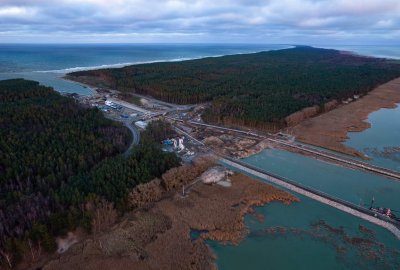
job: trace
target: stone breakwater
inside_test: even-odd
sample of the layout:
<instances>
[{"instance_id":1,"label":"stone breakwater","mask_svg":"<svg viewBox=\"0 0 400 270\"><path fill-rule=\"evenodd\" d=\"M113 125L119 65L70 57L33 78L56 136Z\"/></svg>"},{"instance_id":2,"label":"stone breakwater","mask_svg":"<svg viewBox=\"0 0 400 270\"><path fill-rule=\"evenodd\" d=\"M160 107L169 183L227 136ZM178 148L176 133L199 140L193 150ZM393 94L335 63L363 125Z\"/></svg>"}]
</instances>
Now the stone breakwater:
<instances>
[{"instance_id":1,"label":"stone breakwater","mask_svg":"<svg viewBox=\"0 0 400 270\"><path fill-rule=\"evenodd\" d=\"M393 224L375 217L353 208L345 204L329 198L328 196L323 196L299 187L284 181L275 177L252 169L246 166L244 166L226 159L224 159L223 162L228 165L236 168L246 172L257 177L261 178L292 191L310 198L317 201L335 208L352 215L368 221L372 223L387 229L392 233L400 240L400 229Z\"/></svg>"}]
</instances>

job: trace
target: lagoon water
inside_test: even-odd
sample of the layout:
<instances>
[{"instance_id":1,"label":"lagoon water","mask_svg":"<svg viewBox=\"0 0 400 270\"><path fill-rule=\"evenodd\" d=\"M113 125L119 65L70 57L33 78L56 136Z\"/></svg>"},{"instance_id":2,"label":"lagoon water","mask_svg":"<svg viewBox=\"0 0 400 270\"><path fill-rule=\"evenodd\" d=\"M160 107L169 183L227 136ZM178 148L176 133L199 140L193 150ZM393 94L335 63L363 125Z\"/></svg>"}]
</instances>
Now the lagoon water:
<instances>
[{"instance_id":1,"label":"lagoon water","mask_svg":"<svg viewBox=\"0 0 400 270\"><path fill-rule=\"evenodd\" d=\"M257 208L256 212L265 216L265 220L261 222L247 214L245 220L250 232L248 237L237 246L223 245L213 241L208 242L218 257L217 264L220 269L388 269L400 269L400 240L384 229L295 193L302 201L288 206L277 203ZM400 215L400 182L379 176L333 165L307 157L275 149L271 149L245 159L244 161L254 166L267 170L295 181L357 204L369 206L373 197L376 205L390 207ZM382 109L371 114L368 119L372 127L362 132L350 133L346 145L353 147L366 154L372 159L367 162L400 171L400 107L393 109ZM372 52L372 47L362 47L352 51L362 54L377 56L392 52L391 57L400 59L400 48L382 48Z\"/></svg>"},{"instance_id":2,"label":"lagoon water","mask_svg":"<svg viewBox=\"0 0 400 270\"><path fill-rule=\"evenodd\" d=\"M249 236L237 246L227 245L222 245L214 241L207 241L218 257L217 264L219 268L228 270L243 269L260 270L264 269L281 270L301 270L318 269L335 270L344 269L348 270L363 269L398 269L400 264L399 247L399 242L386 230L327 206L318 203L300 195L301 202L286 207L279 203L273 203L265 207L257 207L256 212L265 216L265 219L261 222L249 215L246 216L245 221L250 231Z\"/></svg>"},{"instance_id":3,"label":"lagoon water","mask_svg":"<svg viewBox=\"0 0 400 270\"><path fill-rule=\"evenodd\" d=\"M225 245L212 241L208 242L218 257L217 264L220 269L345 269L400 269L400 241L384 229L300 195L301 202L286 206L279 203L273 203L256 209L257 213L265 215L265 219L260 221L248 215L244 218L249 229L249 235L237 246ZM172 61L176 60L286 48L284 45L156 45L97 45L0 45L0 79L11 78L25 78L37 80L62 92L75 92L81 94L90 94L90 89L75 83L58 78L69 71L98 67L119 66L136 63L158 61ZM400 211L400 183L383 177L336 166L307 157L278 150L268 150L244 160L250 164L283 176L357 204L369 205L373 196L376 204L390 207ZM373 158L369 162L399 170L400 163L395 150L400 146L400 108L380 110L370 115L372 128L360 133L352 133L346 144L365 152ZM400 50L395 47L355 46L336 46L337 49L345 49L367 55L400 58Z\"/></svg>"},{"instance_id":4,"label":"lagoon water","mask_svg":"<svg viewBox=\"0 0 400 270\"><path fill-rule=\"evenodd\" d=\"M317 160L313 158L304 156L281 150L271 149L245 159L245 162L273 173L296 181L301 184L321 191L329 194L333 196L350 202L354 204L364 205L369 207L372 199L375 198L375 203L379 205L383 205L393 209L400 208L400 182L384 177L369 173L338 166Z\"/></svg>"},{"instance_id":5,"label":"lagoon water","mask_svg":"<svg viewBox=\"0 0 400 270\"><path fill-rule=\"evenodd\" d=\"M358 150L364 153L371 158L368 162L380 166L388 168L393 170L400 171L400 107L392 109L381 109L369 115L368 120L372 125L370 128L362 132L354 132L347 134L350 138L345 143L345 144Z\"/></svg>"},{"instance_id":6,"label":"lagoon water","mask_svg":"<svg viewBox=\"0 0 400 270\"><path fill-rule=\"evenodd\" d=\"M376 269L398 269L400 265L400 242L389 231L360 219L300 195L294 194L300 198L301 202L286 206L280 203L276 203L256 208L257 213L264 215L265 220L261 222L247 214L245 220L250 232L248 237L237 246L225 245L212 241L208 241L218 258L217 263L220 269ZM369 206L374 196L376 205L383 205L399 210L400 202L400 182L368 173L341 167L296 154L276 149L270 149L245 159L246 163L285 177L307 186L315 188L334 196L358 204ZM362 230L365 228L372 231L367 233Z\"/></svg>"}]
</instances>

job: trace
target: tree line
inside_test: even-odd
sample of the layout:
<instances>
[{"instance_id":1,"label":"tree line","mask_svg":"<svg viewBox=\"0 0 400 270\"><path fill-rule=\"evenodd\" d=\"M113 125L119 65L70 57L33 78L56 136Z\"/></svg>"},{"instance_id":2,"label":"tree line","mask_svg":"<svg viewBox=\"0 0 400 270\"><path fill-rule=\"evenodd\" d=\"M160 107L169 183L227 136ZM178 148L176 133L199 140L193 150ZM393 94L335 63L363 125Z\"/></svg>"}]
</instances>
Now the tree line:
<instances>
[{"instance_id":1,"label":"tree line","mask_svg":"<svg viewBox=\"0 0 400 270\"><path fill-rule=\"evenodd\" d=\"M247 124L251 126L260 125L285 125L284 118L289 115L306 107L317 105L321 106L325 103L334 99L340 100L366 93L380 84L400 76L400 66L399 62L346 54L336 50L319 49L310 47L297 47L290 49L240 55L236 55L177 62L143 64L113 69L106 69L71 73L70 77L76 80L92 78L93 82L100 82L109 87L125 92L133 92L152 96L158 99L179 104L192 104L206 102L212 102L209 110L205 112L204 119L212 122L221 122L228 121Z\"/></svg>"},{"instance_id":2,"label":"tree line","mask_svg":"<svg viewBox=\"0 0 400 270\"><path fill-rule=\"evenodd\" d=\"M147 130L146 142L135 147L127 159L121 155L128 146L132 136L127 128L103 117L102 113L96 109L82 107L74 99L60 95L52 89L31 81L17 79L13 80L0 81L0 266L12 267L19 261L27 257L33 260L43 252L52 252L56 248L55 238L79 227L85 228L89 233L92 229L95 206L104 201L115 206L121 213L126 210L127 195L137 184L146 182L156 177L160 177L165 171L180 164L180 159L173 154L162 152L156 138L152 138L153 131ZM152 124L149 129L158 130L157 124Z\"/></svg>"}]
</instances>

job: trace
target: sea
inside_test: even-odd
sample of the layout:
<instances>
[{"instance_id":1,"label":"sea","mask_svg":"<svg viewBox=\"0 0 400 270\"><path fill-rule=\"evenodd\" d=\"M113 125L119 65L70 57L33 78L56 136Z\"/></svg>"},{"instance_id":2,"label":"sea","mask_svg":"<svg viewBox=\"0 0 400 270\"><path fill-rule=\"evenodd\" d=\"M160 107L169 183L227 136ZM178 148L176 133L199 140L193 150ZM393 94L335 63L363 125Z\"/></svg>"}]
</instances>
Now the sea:
<instances>
[{"instance_id":1,"label":"sea","mask_svg":"<svg viewBox=\"0 0 400 270\"><path fill-rule=\"evenodd\" d=\"M245 216L245 222L249 230L248 236L238 245L223 244L215 241L206 241L217 257L216 263L219 268L228 270L295 269L299 270L320 269L332 270L343 269L400 269L400 240L396 238L387 230L298 194L293 193L302 201L287 206L276 202L255 209L256 213L264 215L264 219L255 218L250 214ZM118 67L131 64L161 61L174 61L290 48L292 45L204 44L112 44L60 45L0 44L0 79L23 78L36 80L46 85L54 87L57 91L87 95L93 91L89 87L72 82L63 80L62 76L67 72L108 67ZM375 205L389 207L400 214L400 182L380 176L334 165L308 157L276 149L269 149L243 160L249 164L264 169L345 200L368 207L373 197ZM400 107L392 109L382 109L370 114L367 120L372 127L362 132L349 133L349 139L344 143L370 156L369 162L395 170L400 171ZM368 56L400 59L400 46L325 45L320 47L338 49Z\"/></svg>"},{"instance_id":2,"label":"sea","mask_svg":"<svg viewBox=\"0 0 400 270\"><path fill-rule=\"evenodd\" d=\"M218 44L97 44L18 44L0 44L0 79L21 78L29 79L38 81L44 85L52 87L58 91L69 93L77 93L83 95L88 95L92 93L92 89L80 84L61 79L66 73L77 71L103 68L120 67L135 64L168 61L178 61L208 57L213 57L225 55L248 53L281 49L293 47L289 45L270 45Z\"/></svg>"}]
</instances>

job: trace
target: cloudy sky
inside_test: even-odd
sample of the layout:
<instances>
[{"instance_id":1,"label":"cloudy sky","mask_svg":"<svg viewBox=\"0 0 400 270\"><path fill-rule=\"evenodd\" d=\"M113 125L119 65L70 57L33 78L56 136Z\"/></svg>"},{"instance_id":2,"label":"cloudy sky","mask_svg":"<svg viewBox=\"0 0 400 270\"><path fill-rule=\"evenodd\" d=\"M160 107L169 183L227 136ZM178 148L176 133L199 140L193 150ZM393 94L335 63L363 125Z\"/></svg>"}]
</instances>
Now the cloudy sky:
<instances>
[{"instance_id":1,"label":"cloudy sky","mask_svg":"<svg viewBox=\"0 0 400 270\"><path fill-rule=\"evenodd\" d=\"M400 44L400 0L0 0L0 42L71 42L75 43L88 42L172 42L255 43L347 44Z\"/></svg>"}]
</instances>

